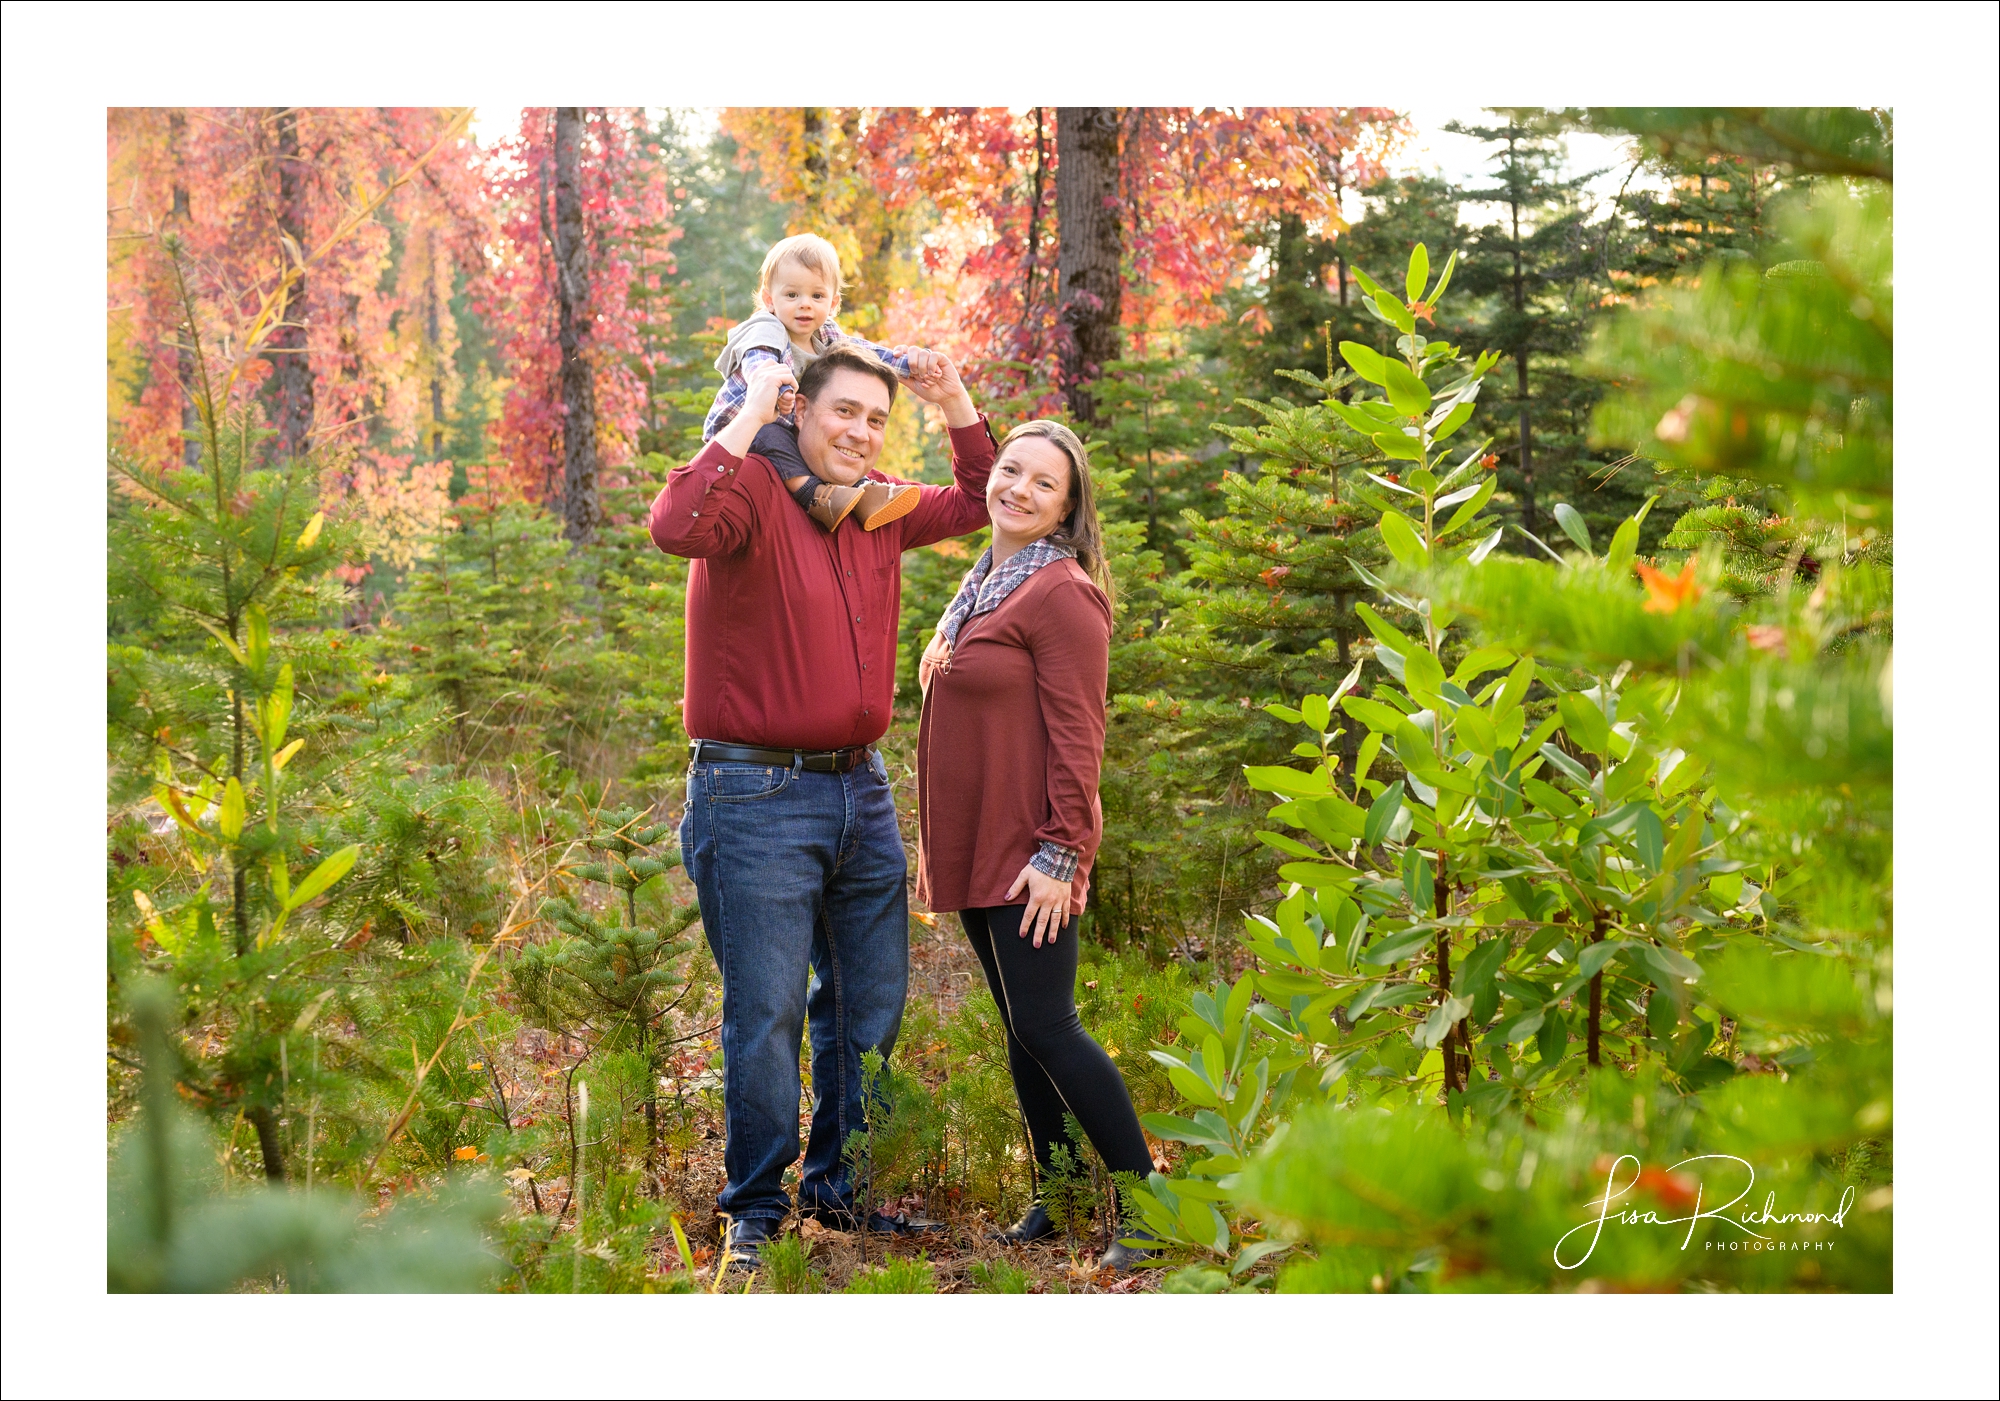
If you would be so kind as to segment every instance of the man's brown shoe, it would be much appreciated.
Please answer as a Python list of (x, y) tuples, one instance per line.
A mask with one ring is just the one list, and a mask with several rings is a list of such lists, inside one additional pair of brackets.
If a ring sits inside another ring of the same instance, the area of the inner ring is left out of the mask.
[(829, 533), (835, 531), (841, 523), (865, 498), (864, 488), (821, 483), (814, 492), (812, 503), (808, 510), (809, 515)]
[(864, 530), (872, 531), (907, 515), (921, 502), (920, 488), (915, 485), (868, 480), (859, 487), (861, 500), (859, 515)]

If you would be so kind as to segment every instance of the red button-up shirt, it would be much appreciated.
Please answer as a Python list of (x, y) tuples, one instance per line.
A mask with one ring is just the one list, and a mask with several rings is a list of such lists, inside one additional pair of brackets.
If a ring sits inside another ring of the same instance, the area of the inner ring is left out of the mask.
[(954, 487), (922, 486), (922, 501), (910, 514), (869, 533), (852, 517), (829, 535), (791, 498), (769, 460), (754, 452), (740, 460), (712, 442), (688, 465), (674, 470), (651, 507), (650, 534), (661, 551), (692, 559), (686, 606), (686, 689), (683, 724), (691, 737), (772, 748), (827, 750), (873, 743), (884, 734), (891, 718), (900, 601), (902, 552), (975, 530), (988, 523), (984, 489), (997, 448), (983, 415), (977, 424), (951, 431)]

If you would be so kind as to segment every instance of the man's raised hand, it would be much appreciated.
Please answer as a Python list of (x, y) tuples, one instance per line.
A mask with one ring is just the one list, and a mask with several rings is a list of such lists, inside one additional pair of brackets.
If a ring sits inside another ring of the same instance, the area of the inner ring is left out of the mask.
[(758, 365), (747, 384), (747, 396), (740, 415), (753, 418), (759, 426), (773, 422), (788, 405), (787, 400), (796, 390), (797, 381), (791, 370), (783, 364), (774, 362)]
[(911, 393), (920, 399), (940, 406), (944, 411), (948, 425), (954, 428), (967, 427), (978, 421), (977, 412), (952, 360), (942, 352), (914, 347), (898, 347), (908, 360), (912, 371), (907, 382)]

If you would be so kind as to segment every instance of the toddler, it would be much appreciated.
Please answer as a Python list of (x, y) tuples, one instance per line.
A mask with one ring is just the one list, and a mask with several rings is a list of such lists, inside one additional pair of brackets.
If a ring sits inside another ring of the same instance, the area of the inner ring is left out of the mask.
[[(758, 298), (762, 309), (732, 329), (714, 367), (724, 380), (704, 421), (703, 440), (710, 440), (732, 420), (746, 400), (749, 374), (759, 363), (781, 363), (796, 376), (838, 342), (871, 353), (906, 380), (912, 375), (908, 356), (842, 332), (832, 318), (839, 308), (842, 279), (838, 255), (830, 243), (817, 235), (801, 234), (782, 239), (769, 250), (762, 265)], [(917, 505), (921, 495), (915, 486), (867, 481), (849, 487), (827, 483), (808, 473), (783, 478), (794, 499), (829, 533), (859, 507), (863, 529), (871, 530), (904, 516)], [(791, 425), (795, 395), (788, 389), (780, 401), (780, 421)]]

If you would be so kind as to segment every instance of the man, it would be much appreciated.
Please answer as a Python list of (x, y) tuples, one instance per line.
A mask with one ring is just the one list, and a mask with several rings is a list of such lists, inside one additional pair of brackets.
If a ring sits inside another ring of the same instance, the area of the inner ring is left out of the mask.
[[(915, 509), (876, 530), (825, 532), (792, 502), (771, 459), (796, 457), (820, 480), (842, 486), (886, 478), (874, 471), (898, 377), (874, 358), (837, 346), (807, 367), (796, 384), (796, 436), (772, 422), (793, 376), (780, 365), (762, 365), (750, 381), (743, 410), (687, 465), (674, 471), (651, 509), (651, 536), (660, 550), (689, 558), (685, 727), (694, 741), (681, 839), (685, 867), (696, 885), (706, 935), (722, 976), (726, 1184), (717, 1205), (731, 1220), (729, 1251), (751, 1262), (790, 1210), (782, 1174), (798, 1158), (799, 1042), (809, 1018), (814, 1102), (797, 1203), (802, 1211), (843, 1227), (853, 1223), (854, 1188), (841, 1157), (848, 1134), (865, 1128), (860, 1059), (869, 1048), (888, 1056), (899, 1030), (909, 971), (906, 860), (885, 765), (873, 746), (891, 721), (903, 551), (976, 530), (987, 522), (983, 491), (996, 450), (990, 431), (945, 356), (912, 350), (911, 392), (941, 408), (950, 429), (955, 486), (924, 486)], [(901, 1223), (871, 1216), (869, 1227), (894, 1230)]]

